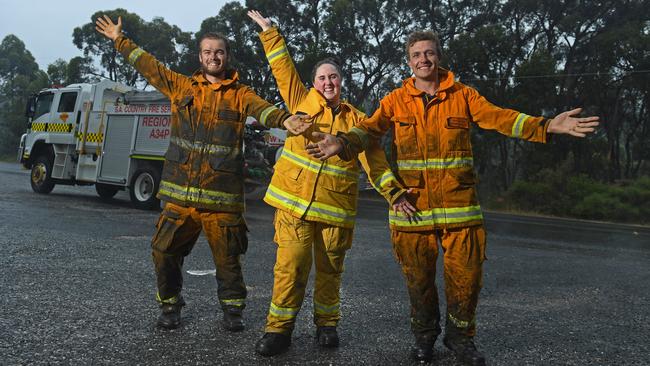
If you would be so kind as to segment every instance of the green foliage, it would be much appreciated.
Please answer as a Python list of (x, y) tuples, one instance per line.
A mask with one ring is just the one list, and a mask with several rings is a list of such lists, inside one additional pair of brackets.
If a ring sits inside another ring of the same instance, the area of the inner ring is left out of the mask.
[(53, 63), (49, 65), (47, 71), (51, 84), (64, 86), (76, 83), (85, 83), (99, 81), (99, 79), (96, 75), (96, 70), (92, 64), (92, 60), (88, 57), (74, 57), (68, 62), (62, 59), (58, 59)]
[(566, 216), (586, 219), (643, 223), (650, 223), (650, 176), (641, 177), (634, 181), (610, 185), (594, 181), (583, 175), (573, 176), (568, 175), (564, 172), (546, 170), (539, 173), (538, 181), (517, 181), (506, 193), (504, 199), (507, 203), (507, 208), (519, 211), (531, 211), (560, 216)]
[(25, 48), (25, 44), (15, 35), (7, 35), (0, 44), (0, 155), (15, 153), (21, 135), (25, 130), (26, 119), (24, 116), (26, 100), (32, 94), (48, 85), (47, 75), (39, 69), (31, 53)]
[(139, 82), (144, 83), (143, 79), (132, 66), (117, 53), (112, 43), (95, 30), (95, 20), (101, 16), (108, 15), (115, 23), (121, 15), (123, 27), (123, 33), (143, 48), (149, 51), (160, 61), (173, 69), (179, 68), (183, 57), (177, 48), (184, 49), (189, 38), (189, 34), (180, 30), (177, 26), (172, 26), (165, 22), (163, 18), (157, 17), (150, 22), (146, 22), (136, 14), (130, 13), (124, 9), (119, 8), (114, 10), (98, 11), (91, 16), (91, 21), (73, 30), (73, 42), (83, 53), (85, 57), (98, 58), (100, 64), (105, 72), (100, 74), (101, 76), (130, 85), (135, 85)]

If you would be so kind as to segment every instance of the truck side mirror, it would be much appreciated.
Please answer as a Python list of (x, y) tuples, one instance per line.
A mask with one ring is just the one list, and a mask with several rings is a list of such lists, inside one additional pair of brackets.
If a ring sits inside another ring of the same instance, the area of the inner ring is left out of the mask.
[(28, 100), (26, 105), (25, 116), (29, 118), (30, 118), (34, 117), (35, 111), (36, 100), (36, 96), (32, 95)]

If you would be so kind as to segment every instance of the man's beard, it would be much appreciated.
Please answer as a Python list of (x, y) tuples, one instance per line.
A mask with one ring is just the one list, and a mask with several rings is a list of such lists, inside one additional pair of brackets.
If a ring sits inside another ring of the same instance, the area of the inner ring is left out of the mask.
[(227, 64), (223, 64), (219, 71), (210, 71), (208, 67), (207, 67), (203, 64), (201, 64), (201, 69), (204, 74), (216, 77), (220, 77), (224, 75), (225, 75), (227, 68)]

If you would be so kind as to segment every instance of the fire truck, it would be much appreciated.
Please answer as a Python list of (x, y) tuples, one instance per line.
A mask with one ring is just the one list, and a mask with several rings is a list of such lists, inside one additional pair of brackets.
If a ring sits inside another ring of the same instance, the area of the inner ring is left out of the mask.
[[(28, 120), (27, 131), (21, 138), (18, 155), (19, 160), (24, 167), (31, 170), (30, 181), (33, 191), (43, 194), (50, 193), (56, 185), (94, 185), (99, 196), (104, 199), (111, 199), (118, 191), (128, 189), (131, 201), (137, 209), (151, 209), (159, 207), (160, 203), (156, 197), (159, 186), (165, 153), (169, 143), (171, 128), (171, 112), (169, 100), (159, 91), (142, 91), (108, 80), (92, 84), (74, 84), (64, 87), (43, 90), (28, 100), (26, 114)], [(274, 163), (276, 148), (264, 153)]]

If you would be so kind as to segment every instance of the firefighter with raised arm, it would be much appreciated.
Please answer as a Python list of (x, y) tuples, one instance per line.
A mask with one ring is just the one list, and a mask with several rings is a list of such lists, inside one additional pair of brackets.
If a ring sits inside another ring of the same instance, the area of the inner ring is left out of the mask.
[(216, 267), (217, 293), (223, 313), (224, 327), (230, 331), (241, 331), (244, 327), (242, 312), (245, 306), (246, 291), (239, 257), (247, 251), (247, 229), (243, 216), (244, 206), (242, 138), (246, 116), (252, 116), (268, 127), (286, 127), (300, 132), (304, 131), (304, 117), (292, 116), (260, 98), (248, 87), (239, 83), (237, 71), (229, 66), (231, 52), (228, 40), (220, 34), (206, 33), (199, 40), (199, 60), (202, 68), (189, 77), (173, 72), (122, 34), (121, 17), (116, 24), (106, 15), (96, 20), (96, 30), (113, 41), (116, 49), (157, 89), (171, 100), (172, 115), (170, 144), (167, 150), (158, 197), (166, 203), (156, 226), (157, 230), (152, 240), (152, 255), (157, 277), (157, 298), (162, 310), (156, 325), (170, 330), (181, 325), (181, 308), (185, 303), (181, 295), (183, 259), (189, 255), (202, 230), (207, 237)]
[(389, 130), (393, 131), (393, 158), (396, 163), (398, 180), (412, 190), (408, 197), (418, 210), (412, 218), (400, 212), (389, 214), (392, 241), (395, 255), (405, 276), (411, 305), (411, 328), (416, 338), (411, 357), (420, 362), (429, 362), (433, 356), (433, 347), (437, 337), (441, 333), (438, 294), (435, 282), (436, 263), (440, 244), (443, 253), (445, 288), (447, 304), (444, 345), (453, 351), (459, 360), (471, 365), (485, 365), (485, 357), (476, 349), (473, 339), (476, 333), (476, 309), (482, 282), (482, 266), (485, 259), (486, 241), (482, 212), (477, 199), (470, 136), (471, 125), (494, 130), (511, 137), (546, 144), (551, 133), (583, 137), (598, 125), (598, 117), (579, 118), (580, 109), (564, 112), (552, 119), (531, 116), (509, 109), (502, 109), (491, 104), (474, 89), (455, 81), (452, 72), (439, 67), (441, 49), (438, 36), (431, 32), (414, 32), (408, 38), (406, 45), (407, 59), (413, 75), (380, 101), (380, 108), (368, 119), (351, 129), (349, 133), (339, 136), (314, 133), (319, 141), (308, 146), (307, 150), (311, 156), (322, 159), (337, 155), (346, 160), (352, 159)]
[[(312, 131), (347, 132), (366, 116), (341, 98), (341, 68), (336, 60), (327, 58), (316, 63), (312, 71), (313, 88), (306, 89), (295, 67), (284, 39), (268, 18), (255, 11), (249, 11), (248, 15), (262, 28), (260, 36), (266, 56), (283, 98), (292, 113), (304, 113), (311, 116), (312, 128), (303, 135), (292, 135), (287, 138), (282, 155), (276, 164), (275, 171), (264, 200), (276, 209), (274, 241), (278, 244), (274, 273), (274, 286), (264, 334), (256, 346), (256, 351), (263, 356), (271, 356), (286, 351), (290, 344), (296, 318), (304, 298), (312, 262), (315, 266), (313, 312), (317, 341), (321, 347), (336, 347), (340, 344), (337, 328), (340, 317), (340, 290), (345, 254), (351, 246), (357, 205), (359, 170), (357, 159), (350, 161), (332, 159), (326, 162), (311, 158), (305, 151)], [(358, 157), (375, 188), (392, 204), (408, 204), (403, 195), (406, 191), (396, 180), (387, 163), (384, 152), (376, 142)]]

